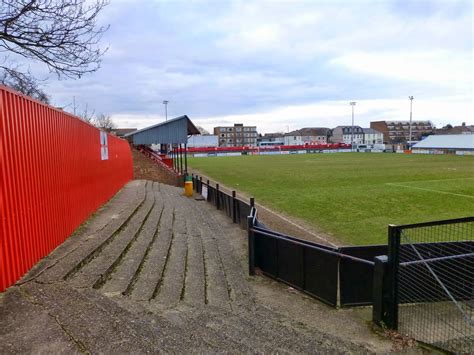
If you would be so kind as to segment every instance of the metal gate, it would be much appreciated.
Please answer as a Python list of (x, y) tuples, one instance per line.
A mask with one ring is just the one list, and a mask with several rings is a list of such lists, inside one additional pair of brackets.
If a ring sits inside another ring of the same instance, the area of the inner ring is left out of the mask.
[(472, 353), (474, 349), (474, 217), (402, 226), (391, 226), (389, 230), (389, 245), (388, 266), (391, 283), (392, 301), (395, 306), (392, 319), (394, 328), (404, 335), (445, 350), (457, 353)]

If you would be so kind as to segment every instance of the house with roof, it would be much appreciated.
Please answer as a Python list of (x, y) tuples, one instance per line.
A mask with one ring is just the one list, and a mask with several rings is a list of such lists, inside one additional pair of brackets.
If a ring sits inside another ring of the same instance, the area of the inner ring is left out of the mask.
[(263, 135), (260, 134), (257, 138), (257, 146), (262, 147), (267, 147), (284, 145), (284, 133), (280, 133), (276, 132), (278, 133), (266, 133)]
[(363, 128), (363, 132), (364, 138), (363, 137), (364, 144), (369, 145), (379, 144), (383, 144), (383, 133), (371, 128)]
[[(364, 144), (364, 131), (362, 127), (358, 126), (338, 126), (332, 130), (332, 134), (331, 141), (334, 143), (340, 143), (351, 144), (353, 138), (353, 144), (357, 145), (360, 144)], [(353, 136), (352, 133), (352, 128), (353, 130)]]
[(330, 135), (331, 130), (329, 128), (319, 127), (307, 127), (284, 134), (284, 145), (295, 145), (318, 144), (326, 144)]
[(438, 135), (469, 134), (474, 134), (474, 125), (467, 125), (464, 121), (461, 126), (454, 126), (448, 125), (444, 127), (439, 129), (435, 129), (435, 130), (434, 134)]

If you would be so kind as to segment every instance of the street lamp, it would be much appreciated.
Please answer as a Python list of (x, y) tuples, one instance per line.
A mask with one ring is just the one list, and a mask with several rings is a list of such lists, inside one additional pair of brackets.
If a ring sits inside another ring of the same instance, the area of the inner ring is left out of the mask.
[(353, 151), (354, 139), (354, 107), (356, 104), (356, 102), (350, 102), (350, 104), (352, 107), (352, 120), (351, 137), (351, 151)]
[(165, 105), (165, 118), (167, 122), (167, 104), (170, 102), (167, 100), (163, 100), (163, 104)]
[(410, 115), (409, 132), (409, 148), (411, 151), (412, 147), (412, 104), (414, 97), (412, 96), (407, 97), (410, 99)]

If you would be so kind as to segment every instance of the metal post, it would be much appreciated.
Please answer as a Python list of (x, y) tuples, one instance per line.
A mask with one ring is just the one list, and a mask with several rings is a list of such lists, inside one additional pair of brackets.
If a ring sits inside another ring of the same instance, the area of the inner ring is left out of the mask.
[(414, 98), (413, 96), (409, 96), (410, 102), (410, 115), (409, 132), (409, 150), (413, 149), (412, 148), (412, 103)]
[(173, 169), (174, 171), (176, 170), (175, 165), (175, 160), (174, 147), (175, 146), (171, 145), (171, 156), (173, 165)]
[(375, 324), (382, 327), (386, 324), (386, 317), (388, 305), (388, 298), (389, 292), (388, 288), (387, 271), (388, 259), (386, 255), (374, 257), (373, 289), (373, 297), (372, 304), (373, 302), (372, 313), (372, 319)]
[(388, 225), (388, 258), (387, 273), (389, 285), (388, 290), (389, 293), (388, 298), (386, 325), (391, 329), (397, 330), (398, 326), (398, 285), (399, 277), (398, 279), (399, 259), (400, 237), (400, 229), (394, 225)]
[(216, 202), (216, 208), (219, 209), (220, 209), (219, 193), (219, 184), (216, 184), (216, 198), (215, 196)]
[[(210, 201), (210, 191), (209, 186), (210, 188), (210, 183), (209, 179), (207, 179), (207, 183), (206, 183), (208, 191), (207, 201)], [(202, 186), (201, 187), (202, 189)]]
[(252, 216), (248, 216), (247, 219), (248, 241), (248, 255), (249, 271), (249, 275), (251, 276), (255, 275), (255, 239), (253, 229), (252, 231), (253, 225), (253, 220)]
[(163, 104), (165, 105), (165, 119), (167, 122), (167, 106), (169, 102), (168, 100), (163, 100)]
[(253, 208), (255, 204), (254, 199), (252, 196), (250, 199), (250, 207)]
[(202, 193), (202, 177), (200, 177), (199, 180), (199, 193)]
[(174, 158), (175, 166), (175, 171), (178, 172), (178, 163), (177, 165), (178, 161), (177, 152), (175, 145), (173, 145), (173, 153), (175, 160)]
[(352, 119), (351, 136), (351, 152), (353, 152), (354, 148), (354, 107), (356, 104), (356, 102), (350, 102), (350, 104), (352, 107)]
[(185, 171), (187, 174), (187, 145), (185, 142), (184, 146), (184, 150), (186, 151), (184, 151), (185, 163)]
[(176, 160), (176, 168), (179, 175), (179, 152), (177, 143), (175, 148)]
[(183, 174), (183, 156), (182, 145), (180, 142), (179, 146), (180, 156), (180, 164), (181, 174)]
[(236, 209), (236, 192), (234, 189), (232, 192), (232, 217), (233, 223), (235, 223), (237, 222)]

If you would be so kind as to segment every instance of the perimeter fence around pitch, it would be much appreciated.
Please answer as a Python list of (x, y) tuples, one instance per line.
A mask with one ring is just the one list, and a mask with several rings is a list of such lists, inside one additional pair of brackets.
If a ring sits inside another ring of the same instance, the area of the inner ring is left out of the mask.
[(334, 307), (372, 306), (374, 323), (396, 330), (403, 335), (448, 351), (459, 353), (474, 353), (473, 335), (474, 327), (473, 313), (474, 297), (474, 217), (399, 226), (390, 225), (388, 229), (388, 243), (384, 245), (357, 246), (336, 248), (296, 238), (270, 229), (258, 220), (253, 197), (247, 202), (236, 197), (235, 191), (228, 193), (220, 189), (219, 184), (212, 186), (209, 181), (193, 175), (194, 189), (218, 209), (222, 211), (248, 231), (248, 252), (249, 274), (254, 276), (256, 268), (267, 276), (296, 288)]
[(248, 230), (248, 237), (249, 273), (254, 275), (256, 267), (265, 275), (279, 281), (283, 282), (316, 298), (327, 304), (335, 307), (339, 306), (343, 307), (372, 305), (372, 296), (374, 265), (375, 256), (387, 253), (387, 245), (380, 245), (345, 247), (333, 247), (296, 238), (270, 229), (258, 220), (253, 197), (248, 202), (236, 197), (235, 190), (228, 193), (222, 190), (218, 184), (212, 186), (209, 180), (204, 180), (200, 177), (193, 175), (193, 184), (196, 192), (202, 195), (207, 201), (226, 214), (236, 223)]

